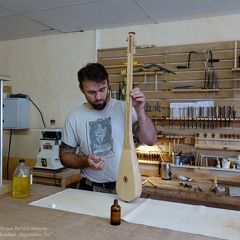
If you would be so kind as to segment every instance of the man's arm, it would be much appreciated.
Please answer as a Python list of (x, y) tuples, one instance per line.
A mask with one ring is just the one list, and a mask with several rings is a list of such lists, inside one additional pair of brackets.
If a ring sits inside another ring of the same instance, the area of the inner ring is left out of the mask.
[(144, 107), (145, 105), (146, 100), (144, 94), (140, 91), (139, 87), (131, 90), (132, 102), (137, 114), (138, 118), (138, 123), (134, 128), (134, 134), (138, 137), (141, 142), (147, 145), (152, 146), (156, 144), (157, 144), (157, 134), (156, 129), (152, 121), (145, 111)]
[(60, 148), (60, 152), (59, 154), (60, 160), (63, 166), (70, 168), (80, 169), (89, 167), (96, 170), (102, 170), (104, 167), (104, 162), (103, 160), (99, 161), (99, 157), (95, 155), (91, 154), (87, 156), (80, 156), (76, 154), (76, 148), (72, 147), (68, 145), (63, 142), (61, 142)]
[(155, 127), (148, 115), (145, 112), (146, 116), (146, 119), (139, 119), (139, 116), (137, 122), (133, 124), (133, 132), (136, 137), (143, 143), (149, 146), (153, 146), (153, 145), (157, 144), (157, 135)]

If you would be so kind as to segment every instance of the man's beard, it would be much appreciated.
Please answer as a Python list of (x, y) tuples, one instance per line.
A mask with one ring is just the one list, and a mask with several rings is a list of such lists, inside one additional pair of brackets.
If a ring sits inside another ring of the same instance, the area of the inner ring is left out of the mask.
[(103, 110), (106, 106), (106, 101), (105, 101), (101, 104), (97, 104), (91, 103), (92, 107), (96, 110)]

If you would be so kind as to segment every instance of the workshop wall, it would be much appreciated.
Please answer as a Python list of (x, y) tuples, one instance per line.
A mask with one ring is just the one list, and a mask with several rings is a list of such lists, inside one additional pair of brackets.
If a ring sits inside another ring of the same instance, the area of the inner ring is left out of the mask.
[[(12, 92), (28, 94), (42, 112), (47, 126), (51, 119), (55, 119), (57, 126), (61, 127), (64, 121), (66, 116), (70, 111), (84, 102), (84, 98), (79, 92), (76, 75), (77, 71), (88, 62), (95, 61), (96, 57), (96, 47), (100, 49), (126, 47), (127, 32), (132, 31), (136, 31), (137, 46), (148, 45), (155, 45), (156, 47), (167, 46), (174, 46), (188, 44), (233, 41), (240, 38), (240, 32), (234, 29), (238, 29), (238, 23), (239, 15), (223, 17), (183, 21), (153, 25), (147, 25), (122, 28), (99, 30), (99, 39), (96, 39), (96, 33), (92, 31), (80, 33), (74, 33), (62, 35), (24, 39), (0, 42), (0, 68), (4, 74), (8, 74), (12, 76), (12, 80), (6, 84), (12, 86)], [(18, 158), (31, 158), (35, 159), (38, 152), (40, 135), (40, 133), (29, 130), (14, 130), (13, 135), (10, 156)], [(30, 128), (39, 128), (43, 126), (39, 113), (32, 103), (30, 105)], [(4, 130), (4, 156), (8, 155), (9, 130)], [(150, 87), (154, 86), (150, 83)]]
[[(95, 60), (95, 53), (94, 49), (95, 43), (95, 32), (85, 32), (87, 33), (59, 35), (48, 37), (33, 38), (0, 42), (0, 65), (3, 73), (11, 75), (12, 80), (3, 84), (12, 86), (12, 93), (16, 94), (21, 93), (29, 95), (31, 99), (41, 111), (45, 121), (46, 127), (50, 127), (50, 120), (55, 119), (57, 127), (62, 127), (64, 121), (67, 114), (73, 109), (79, 106), (85, 99), (81, 93), (78, 86), (77, 75), (78, 70), (88, 62)], [(30, 101), (30, 129), (26, 130), (13, 130), (13, 135), (11, 145), (11, 156), (26, 158), (36, 158), (40, 144), (41, 132), (32, 131), (31, 128), (40, 128), (44, 127), (40, 114), (36, 107)], [(10, 130), (4, 130), (4, 156), (8, 156), (9, 136)]]
[(164, 46), (171, 46), (193, 44), (204, 43), (217, 42), (232, 41), (240, 39), (240, 32), (238, 31), (240, 14), (236, 15), (217, 17), (201, 19), (197, 19), (181, 21), (171, 22), (166, 22), (161, 24), (149, 25), (143, 25), (130, 27), (110, 29), (106, 29), (99, 31), (99, 41), (98, 48), (101, 49), (114, 48), (123, 47), (126, 42), (127, 38), (127, 33), (132, 31), (136, 33), (136, 45), (139, 46), (147, 45)]
[[(218, 155), (237, 156), (240, 144), (240, 137), (236, 132), (236, 127), (239, 127), (240, 104), (239, 91), (239, 81), (240, 71), (239, 60), (240, 49), (239, 42), (235, 41), (223, 42), (187, 45), (161, 47), (157, 47), (153, 45), (143, 46), (136, 46), (136, 53), (134, 57), (133, 72), (133, 77), (134, 85), (139, 87), (145, 94), (147, 100), (146, 111), (153, 120), (159, 132), (159, 142), (167, 143), (167, 152), (178, 151), (183, 151), (188, 152), (195, 146), (199, 149), (205, 149), (197, 152), (214, 153)], [(106, 67), (110, 75), (110, 81), (112, 92), (112, 97), (123, 99), (122, 90), (124, 88), (126, 77), (126, 64), (127, 59), (126, 48), (98, 49), (98, 61)], [(214, 104), (210, 107), (206, 107), (206, 100)], [(181, 144), (181, 149), (176, 149), (176, 143)], [(200, 107), (195, 104), (200, 103), (205, 107)], [(184, 104), (189, 105), (189, 107), (184, 107)], [(175, 107), (170, 106), (174, 103)]]

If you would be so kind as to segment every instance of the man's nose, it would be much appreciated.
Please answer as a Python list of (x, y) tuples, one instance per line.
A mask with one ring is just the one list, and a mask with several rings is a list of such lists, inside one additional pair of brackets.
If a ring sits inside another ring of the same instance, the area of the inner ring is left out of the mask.
[(96, 94), (96, 99), (99, 100), (101, 99), (101, 95), (100, 92), (97, 91)]

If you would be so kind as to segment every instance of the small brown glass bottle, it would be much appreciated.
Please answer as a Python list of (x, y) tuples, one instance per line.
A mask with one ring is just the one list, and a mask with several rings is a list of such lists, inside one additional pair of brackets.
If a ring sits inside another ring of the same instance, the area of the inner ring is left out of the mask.
[(111, 207), (111, 214), (110, 221), (111, 225), (120, 225), (121, 221), (121, 208), (118, 204), (118, 199), (114, 199), (114, 203)]

